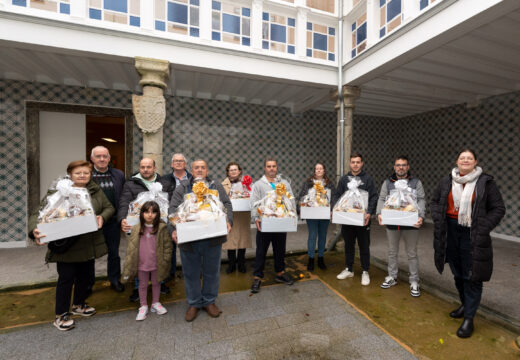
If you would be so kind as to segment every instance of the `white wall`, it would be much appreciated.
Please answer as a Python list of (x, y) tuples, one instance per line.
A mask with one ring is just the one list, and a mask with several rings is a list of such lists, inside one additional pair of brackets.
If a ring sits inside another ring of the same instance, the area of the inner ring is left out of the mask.
[(86, 139), (86, 116), (83, 114), (77, 114), (57, 112), (40, 112), (40, 197), (44, 196), (52, 181), (60, 175), (65, 175), (67, 166), (71, 161), (85, 159)]

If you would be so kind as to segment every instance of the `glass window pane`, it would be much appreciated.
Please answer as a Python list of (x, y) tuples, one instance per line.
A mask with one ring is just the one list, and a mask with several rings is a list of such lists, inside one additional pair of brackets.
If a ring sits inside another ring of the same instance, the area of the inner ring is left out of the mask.
[(322, 34), (314, 33), (313, 36), (313, 48), (316, 49), (327, 51), (327, 36)]
[(164, 0), (155, 0), (155, 19), (160, 20), (165, 20), (165, 5)]
[(180, 23), (187, 24), (188, 8), (186, 5), (168, 2), (168, 21), (176, 22)]
[(401, 0), (389, 0), (387, 6), (387, 22), (394, 18), (396, 16), (401, 13)]
[(279, 25), (275, 24), (271, 24), (270, 31), (271, 29), (271, 40), (272, 40), (284, 43), (286, 42), (286, 27), (284, 26)]
[(190, 25), (193, 26), (198, 26), (199, 24), (199, 8), (195, 7), (190, 7)]
[(295, 28), (289, 27), (288, 30), (288, 43), (291, 44), (295, 44)]
[(248, 18), (242, 18), (242, 35), (246, 36), (250, 36), (250, 19)]
[(104, 0), (104, 9), (109, 10), (121, 12), (127, 12), (127, 0)]
[(220, 13), (216, 12), (213, 12), (212, 15), (212, 29), (215, 30), (220, 30)]
[(223, 31), (224, 31), (236, 34), (240, 34), (240, 17), (223, 13), (222, 15), (223, 27)]
[(357, 30), (357, 38), (356, 40), (358, 45), (366, 39), (366, 23), (362, 24)]
[(269, 24), (265, 22), (263, 22), (262, 27), (262, 39), (267, 40), (269, 39)]

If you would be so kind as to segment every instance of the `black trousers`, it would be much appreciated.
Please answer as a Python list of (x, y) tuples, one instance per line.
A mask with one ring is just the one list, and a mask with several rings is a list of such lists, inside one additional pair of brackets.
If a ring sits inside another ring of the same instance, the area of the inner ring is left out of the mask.
[(447, 218), (448, 227), (447, 236), (447, 258), (451, 270), (454, 276), (455, 284), (458, 291), (461, 304), (464, 305), (464, 318), (468, 318), (473, 319), (475, 315), (481, 300), (483, 285), (482, 281), (473, 281), (469, 278), (472, 265), (470, 228), (459, 225), (456, 219)]
[(342, 225), (341, 231), (345, 242), (345, 256), (346, 266), (351, 272), (353, 269), (356, 238), (358, 243), (360, 255), (361, 264), (363, 271), (368, 271), (370, 264), (370, 224), (365, 226)]
[(56, 290), (56, 302), (55, 311), (56, 315), (60, 315), (69, 311), (72, 291), (74, 285), (73, 304), (76, 305), (83, 305), (85, 301), (89, 285), (90, 285), (90, 276), (91, 272), (94, 267), (94, 259), (84, 262), (71, 263), (57, 262), (58, 280)]
[(107, 264), (107, 276), (110, 283), (116, 283), (120, 280), (121, 272), (119, 251), (121, 230), (117, 221), (111, 221), (103, 226), (103, 232), (108, 251)]
[(286, 239), (287, 233), (265, 233), (257, 230), (256, 239), (256, 255), (253, 275), (262, 278), (264, 277), (264, 271), (266, 255), (270, 244), (272, 244), (275, 266), (275, 270), (277, 273), (285, 270), (285, 263)]

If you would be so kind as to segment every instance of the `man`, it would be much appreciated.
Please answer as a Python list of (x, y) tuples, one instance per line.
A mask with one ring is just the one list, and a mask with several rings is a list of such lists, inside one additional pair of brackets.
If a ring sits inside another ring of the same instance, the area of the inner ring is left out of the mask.
[[(180, 244), (179, 248), (185, 283), (185, 291), (189, 306), (184, 319), (189, 322), (193, 321), (202, 307), (212, 317), (217, 317), (222, 313), (215, 303), (218, 294), (222, 245), (226, 240), (226, 235)], [(168, 213), (173, 214), (183, 202), (185, 194), (192, 193), (192, 188), (195, 182), (204, 181), (210, 189), (216, 189), (220, 200), (224, 206), (227, 217), (227, 231), (230, 232), (233, 221), (232, 205), (222, 185), (211, 180), (208, 176), (209, 171), (205, 160), (195, 160), (192, 165), (192, 178), (181, 181), (173, 193)], [(177, 232), (174, 226), (170, 225), (172, 240), (177, 243)], [(202, 287), (201, 284), (201, 274), (202, 276)]]
[(354, 276), (353, 268), (356, 238), (358, 244), (362, 269), (361, 284), (367, 287), (370, 283), (369, 271), (370, 259), (370, 218), (375, 213), (377, 204), (377, 191), (372, 177), (363, 170), (364, 163), (362, 155), (358, 153), (355, 153), (350, 156), (350, 171), (340, 179), (333, 201), (333, 206), (348, 189), (348, 183), (352, 177), (357, 177), (362, 181), (362, 185), (358, 188), (368, 192), (368, 203), (363, 226), (346, 225), (342, 225), (341, 231), (345, 242), (345, 250), (346, 268), (336, 277), (341, 280)]
[(424, 189), (420, 180), (409, 173), (410, 165), (407, 157), (403, 155), (396, 158), (394, 164), (394, 172), (389, 178), (385, 180), (381, 188), (377, 208), (379, 224), (382, 225), (381, 211), (383, 207), (388, 194), (395, 188), (395, 181), (404, 179), (408, 181), (408, 186), (416, 194), (418, 206), (418, 222), (412, 227), (387, 225), (386, 230), (388, 241), (388, 274), (380, 288), (387, 289), (397, 284), (399, 240), (403, 237), (408, 258), (410, 290), (411, 296), (416, 297), (420, 296), (417, 249), (417, 245), (419, 234), (418, 229), (422, 226), (425, 213), (425, 196)]
[[(191, 180), (192, 176), (186, 169), (187, 162), (185, 157), (182, 153), (177, 153), (172, 155), (171, 166), (173, 170), (172, 174), (166, 175), (161, 177), (160, 181), (163, 186), (163, 191), (168, 192), (168, 199), (170, 202), (174, 191), (181, 181), (186, 180)], [(170, 274), (170, 278), (175, 279), (176, 263), (176, 259), (177, 247), (175, 242), (173, 242), (173, 249), (172, 254)]]
[[(251, 289), (251, 293), (258, 293), (264, 276), (265, 259), (270, 243), (272, 243), (276, 274), (275, 281), (281, 283), (292, 285), (294, 281), (285, 271), (285, 261), (286, 241), (287, 233), (265, 233), (261, 231), (261, 220), (255, 207), (252, 207), (251, 214), (255, 222), (257, 228), (256, 241), (256, 253), (254, 269), (253, 273), (254, 277)], [(274, 190), (277, 183), (281, 182), (285, 184), (287, 191), (294, 197), (289, 183), (285, 180), (277, 179), (277, 160), (272, 157), (267, 157), (264, 162), (264, 175), (261, 179), (254, 183), (251, 199), (251, 204), (255, 204), (266, 196), (267, 192)]]
[[(127, 223), (126, 219), (128, 212), (130, 203), (136, 199), (141, 192), (149, 191), (149, 186), (155, 182), (160, 181), (160, 175), (156, 173), (156, 168), (155, 161), (150, 158), (143, 158), (139, 164), (139, 171), (126, 181), (120, 200), (117, 217), (118, 217), (118, 221), (121, 225), (121, 229), (124, 233), (128, 233), (131, 230), (132, 226)], [(139, 301), (138, 282), (136, 277), (134, 289), (129, 299), (131, 302), (135, 302)], [(170, 289), (163, 283), (161, 283), (161, 293), (166, 294), (170, 293)]]
[[(116, 210), (118, 209), (120, 199), (125, 181), (125, 176), (123, 172), (117, 169), (110, 167), (109, 164), (111, 158), (108, 149), (102, 146), (96, 146), (91, 151), (91, 155), (90, 159), (94, 166), (92, 173), (92, 180), (99, 184), (104, 193)], [(121, 272), (119, 251), (120, 239), (120, 229), (116, 213), (103, 226), (103, 232), (108, 251), (107, 266), (107, 276), (110, 282), (110, 287), (117, 292), (123, 292), (125, 288), (120, 281)]]

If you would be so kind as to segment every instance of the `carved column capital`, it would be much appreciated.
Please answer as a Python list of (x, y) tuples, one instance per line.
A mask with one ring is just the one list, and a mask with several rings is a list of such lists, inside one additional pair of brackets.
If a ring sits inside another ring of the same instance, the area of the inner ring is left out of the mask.
[(139, 85), (143, 87), (148, 86), (153, 86), (161, 88), (165, 90), (167, 86), (166, 82), (169, 78), (169, 62), (165, 60), (161, 60), (141, 57), (135, 57), (135, 66), (137, 71), (141, 77)]

